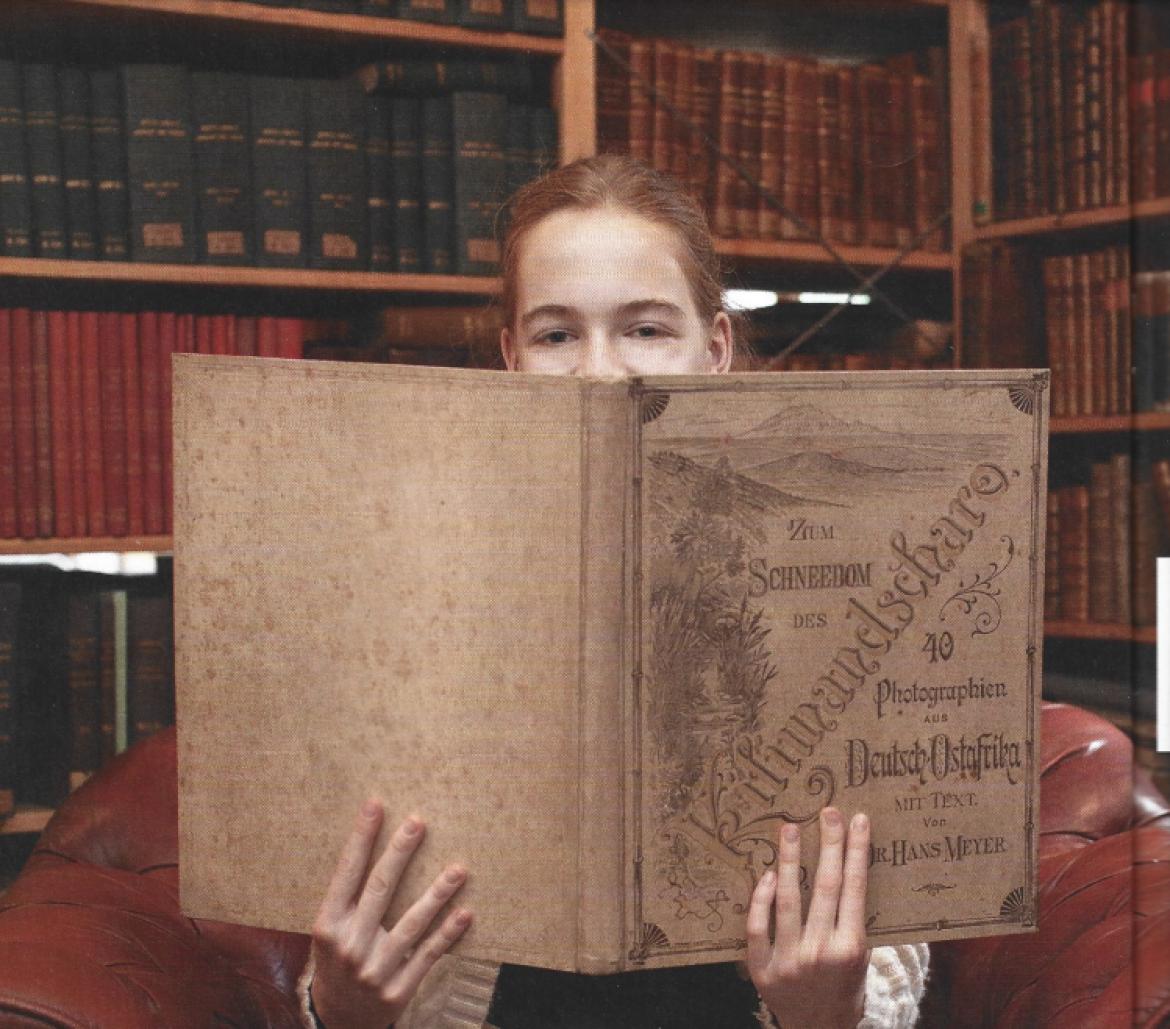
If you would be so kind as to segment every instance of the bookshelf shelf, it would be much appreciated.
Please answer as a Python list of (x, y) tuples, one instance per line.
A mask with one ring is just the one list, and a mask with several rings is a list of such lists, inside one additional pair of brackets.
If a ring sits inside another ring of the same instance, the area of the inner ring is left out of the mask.
[[(816, 242), (731, 239), (717, 239), (715, 248), (720, 255), (745, 263), (763, 263), (834, 266), (837, 262)], [(896, 251), (886, 248), (837, 245), (834, 249), (854, 267), (878, 268), (886, 265), (894, 258)], [(899, 269), (924, 271), (951, 272), (953, 267), (952, 255), (947, 252), (920, 251), (906, 256), (898, 265)]]
[(1134, 415), (1086, 416), (1055, 418), (1050, 421), (1050, 432), (1054, 435), (1144, 431), (1170, 431), (1170, 412), (1145, 412)]
[(238, 28), (254, 33), (267, 30), (274, 35), (295, 35), (327, 42), (393, 41), (480, 51), (494, 51), (559, 57), (565, 51), (562, 38), (510, 32), (489, 32), (423, 22), (362, 15), (265, 6), (229, 0), (55, 0), (32, 3), (20, 0), (10, 5), (9, 16), (26, 11), (39, 13), (52, 12), (53, 17), (84, 16), (116, 23), (164, 18), (173, 19), (177, 27), (199, 25), (220, 28)]
[(1125, 225), (1133, 221), (1144, 221), (1170, 217), (1170, 198), (1159, 198), (1132, 204), (1078, 211), (1055, 215), (1008, 221), (977, 227), (974, 234), (980, 240), (1042, 236), (1058, 233)]
[(498, 279), (491, 277), (421, 274), (328, 271), (307, 269), (286, 269), (200, 265), (176, 265), (32, 258), (0, 258), (0, 279), (71, 281), (235, 288), (332, 291), (339, 293), (371, 293), (451, 294), (489, 296), (498, 290)]
[(24, 805), (18, 805), (16, 811), (6, 819), (0, 819), (0, 835), (39, 834), (54, 814), (54, 809)]
[(1048, 621), (1045, 625), (1045, 637), (1052, 638), (1103, 640), (1149, 644), (1156, 643), (1156, 626), (1143, 626), (1137, 627), (1126, 624), (1102, 623), (1071, 621)]
[(0, 555), (72, 554), (100, 552), (152, 552), (157, 554), (170, 553), (173, 548), (172, 536), (168, 535), (147, 536), (81, 537), (23, 539), (0, 539)]

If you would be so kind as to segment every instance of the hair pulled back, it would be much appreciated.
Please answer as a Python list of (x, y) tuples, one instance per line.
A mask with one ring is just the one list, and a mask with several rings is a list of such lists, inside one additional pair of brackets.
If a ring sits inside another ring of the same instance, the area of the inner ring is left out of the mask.
[(506, 324), (513, 324), (516, 316), (518, 263), (525, 234), (546, 217), (561, 210), (610, 207), (629, 211), (674, 232), (679, 242), (679, 260), (697, 311), (703, 323), (709, 323), (723, 306), (721, 268), (704, 212), (675, 179), (658, 172), (639, 161), (624, 155), (600, 155), (580, 159), (534, 180), (519, 189), (508, 204), (509, 219), (502, 250), (502, 311)]

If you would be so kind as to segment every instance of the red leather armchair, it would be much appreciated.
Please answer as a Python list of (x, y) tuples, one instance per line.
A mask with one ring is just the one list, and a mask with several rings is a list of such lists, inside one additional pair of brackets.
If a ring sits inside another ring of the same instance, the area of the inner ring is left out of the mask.
[[(74, 794), (51, 821), (21, 876), (0, 900), (0, 1025), (18, 1027), (291, 1027), (299, 1024), (293, 986), (307, 956), (308, 938), (187, 919), (177, 906), (177, 811), (174, 734), (167, 730), (133, 748)], [(1132, 780), (1132, 752), (1127, 738), (1097, 717), (1065, 705), (1046, 705), (1043, 713), (1040, 933), (935, 946), (923, 1024), (945, 1026), (1157, 1026), (1170, 1021), (1170, 810), (1145, 777)]]

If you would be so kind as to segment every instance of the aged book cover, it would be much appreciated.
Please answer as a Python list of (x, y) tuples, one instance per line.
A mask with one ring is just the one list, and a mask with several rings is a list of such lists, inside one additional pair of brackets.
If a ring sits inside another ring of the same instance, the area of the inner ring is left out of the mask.
[(1041, 675), (1048, 374), (1043, 371), (772, 373), (604, 381), (468, 370), (180, 355), (174, 359), (176, 618), (182, 904), (190, 915), (307, 931), (361, 799), (372, 790), (386, 799), (390, 823), (417, 811), (430, 827), (405, 894), (414, 894), (449, 859), (472, 869), (463, 901), (477, 912), (463, 952), (498, 960), (593, 972), (715, 961), (743, 956), (745, 906), (756, 879), (773, 862), (780, 819), (806, 823), (805, 875), (815, 867), (815, 816), (826, 803), (873, 818), (868, 924), (872, 944), (1006, 933), (1035, 929), (1038, 711)]

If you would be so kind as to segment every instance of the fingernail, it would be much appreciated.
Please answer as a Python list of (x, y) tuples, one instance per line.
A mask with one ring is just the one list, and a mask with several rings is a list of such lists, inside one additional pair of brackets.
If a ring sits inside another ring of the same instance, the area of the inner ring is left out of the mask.
[(471, 912), (465, 909), (460, 909), (454, 914), (456, 924), (459, 928), (463, 928), (470, 924), (472, 917)]
[(841, 815), (839, 811), (834, 808), (825, 808), (822, 812), (822, 818), (825, 825), (831, 827), (835, 827), (841, 825)]
[(865, 814), (860, 812), (855, 814), (852, 820), (852, 829), (859, 832), (864, 831), (868, 828), (868, 819)]
[(369, 798), (362, 804), (362, 813), (365, 817), (370, 818), (376, 817), (380, 810), (380, 806), (377, 800), (373, 798)]
[(800, 828), (795, 824), (790, 823), (784, 825), (781, 830), (783, 839), (787, 842), (794, 843), (799, 841), (800, 833)]
[(769, 869), (762, 876), (760, 880), (760, 885), (767, 889), (771, 889), (776, 881), (776, 874), (773, 870)]
[(465, 877), (465, 870), (458, 868), (449, 868), (446, 873), (446, 879), (449, 883), (454, 884), (459, 882)]
[(402, 828), (403, 833), (408, 836), (414, 836), (421, 830), (422, 824), (419, 820), (411, 816), (404, 821)]

